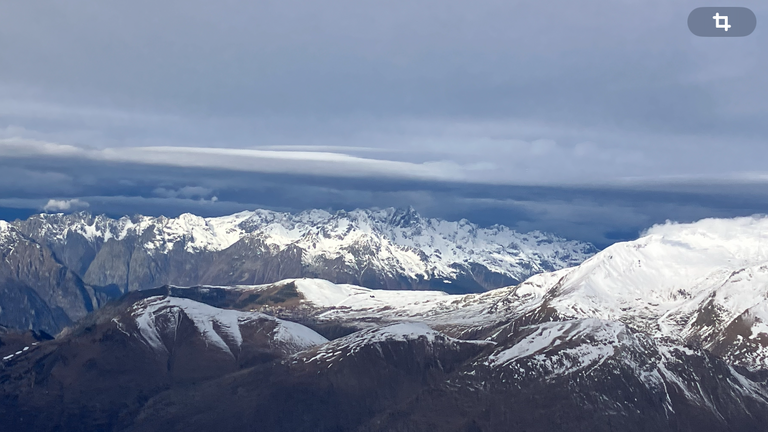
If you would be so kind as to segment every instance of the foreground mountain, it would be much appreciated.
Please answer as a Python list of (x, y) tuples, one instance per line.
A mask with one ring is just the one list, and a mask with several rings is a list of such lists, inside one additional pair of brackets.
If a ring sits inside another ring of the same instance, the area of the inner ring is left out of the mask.
[(387, 209), (331, 213), (315, 210), (294, 215), (261, 210), (216, 218), (203, 218), (188, 214), (175, 218), (135, 216), (116, 219), (84, 213), (39, 215), (11, 224), (0, 221), (0, 324), (16, 328), (42, 330), (52, 334), (113, 298), (130, 291), (152, 288), (166, 284), (189, 285), (207, 284), (220, 285), (269, 283), (292, 277), (317, 277), (336, 282), (385, 289), (437, 289), (453, 292), (477, 292), (517, 283), (534, 274), (577, 265), (596, 251), (591, 245), (537, 232), (521, 234), (502, 226), (480, 228), (466, 221), (454, 222), (422, 218), (412, 209), (403, 210)]
[(576, 267), (537, 275), (518, 285), (478, 294), (455, 295), (439, 292), (377, 290), (314, 279), (295, 279), (255, 286), (164, 288), (130, 293), (119, 302), (108, 305), (49, 342), (32, 335), (0, 335), (2, 362), (0, 374), (0, 419), (9, 430), (98, 430), (443, 431), (768, 431), (768, 365), (766, 361), (768, 282), (763, 276), (768, 259), (760, 237), (768, 228), (768, 218), (744, 218), (658, 226), (636, 241), (614, 245)]
[(242, 368), (265, 364), (328, 341), (308, 328), (261, 314), (218, 309), (205, 304), (182, 298), (155, 295), (151, 291), (129, 295), (117, 304), (111, 304), (60, 335), (56, 340), (31, 344), (12, 352), (0, 350), (3, 357), (0, 408), (0, 425), (7, 430), (98, 430), (119, 423), (119, 418), (144, 405), (151, 396), (175, 386), (187, 386), (236, 371)]
[[(373, 324), (330, 341), (308, 327), (255, 312), (218, 308), (210, 304), (246, 309), (264, 306), (292, 308), (312, 305), (302, 294), (320, 285), (295, 281), (256, 288), (167, 288), (130, 293), (118, 303), (108, 305), (52, 341), (37, 341), (0, 351), (0, 424), (7, 430), (56, 431), (82, 430), (359, 431), (503, 431), (510, 430), (543, 431), (698, 431), (761, 430), (768, 419), (768, 393), (760, 372), (740, 371), (704, 350), (655, 339), (620, 322), (593, 319), (554, 321), (531, 316), (500, 323), (492, 315), (475, 317), (473, 337), (457, 338), (424, 322), (400, 319), (388, 324)], [(327, 335), (339, 330), (325, 325), (317, 328)]]

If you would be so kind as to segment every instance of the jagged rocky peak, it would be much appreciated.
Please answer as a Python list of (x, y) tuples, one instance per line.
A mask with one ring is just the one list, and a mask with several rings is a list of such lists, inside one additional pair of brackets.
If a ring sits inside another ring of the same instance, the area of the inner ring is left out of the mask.
[(94, 215), (85, 211), (80, 211), (67, 214), (60, 213), (52, 214), (45, 213), (32, 216), (24, 221), (15, 221), (14, 225), (27, 235), (36, 240), (48, 243), (66, 242), (70, 234), (76, 234), (81, 236), (90, 243), (101, 244), (109, 239), (123, 236), (126, 229), (135, 223), (127, 216), (116, 220), (103, 215)]
[(0, 243), (6, 242), (12, 239), (17, 230), (12, 225), (5, 221), (0, 220)]
[[(342, 283), (353, 283), (374, 288), (443, 289), (456, 292), (481, 291), (520, 282), (533, 274), (576, 265), (596, 252), (592, 245), (537, 232), (523, 234), (503, 226), (483, 228), (464, 220), (455, 222), (423, 217), (411, 208), (361, 209), (332, 213), (322, 210), (309, 210), (296, 214), (259, 210), (241, 212), (228, 216), (207, 218), (185, 213), (177, 218), (137, 216), (115, 219), (81, 213), (33, 216), (14, 225), (40, 243), (47, 244), (66, 265), (76, 270), (87, 282), (97, 286), (115, 285), (123, 290), (145, 289), (165, 283), (187, 284), (205, 283), (214, 284), (267, 283), (290, 277), (319, 277)], [(221, 254), (235, 267), (209, 269)], [(199, 269), (196, 273), (181, 269), (181, 265)]]
[(392, 214), (390, 220), (391, 225), (404, 228), (409, 227), (418, 226), (422, 224), (422, 219), (418, 212), (411, 206), (403, 209), (396, 209)]

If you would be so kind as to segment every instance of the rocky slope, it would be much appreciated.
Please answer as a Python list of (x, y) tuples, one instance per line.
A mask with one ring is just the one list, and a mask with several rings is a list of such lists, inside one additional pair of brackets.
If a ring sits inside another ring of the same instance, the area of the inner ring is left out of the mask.
[(56, 333), (63, 327), (84, 316), (107, 300), (107, 296), (83, 282), (79, 276), (58, 261), (50, 249), (36, 242), (8, 223), (0, 220), (0, 324), (15, 328), (42, 330), (52, 334)]
[(423, 218), (412, 209), (385, 209), (330, 213), (316, 209), (294, 215), (261, 210), (208, 219), (184, 213), (179, 218), (125, 217), (117, 220), (83, 213), (63, 214), (42, 214), (14, 224), (25, 235), (51, 248), (59, 260), (93, 286), (112, 287), (124, 292), (155, 287), (165, 284), (254, 284), (275, 282), (290, 277), (314, 277), (373, 288), (396, 289), (439, 289), (454, 292), (477, 292), (518, 283), (534, 274), (579, 264), (596, 251), (591, 245), (537, 232), (521, 234), (502, 226), (481, 228), (465, 220), (454, 222)]
[[(31, 343), (24, 348), (0, 345), (0, 352), (3, 356), (0, 383), (0, 425), (6, 430), (104, 430), (121, 423), (121, 416), (130, 415), (152, 396), (173, 387), (185, 387), (246, 368), (267, 364), (328, 341), (317, 333), (298, 324), (283, 321), (263, 314), (220, 309), (185, 298), (170, 297), (153, 289), (128, 296), (118, 303), (110, 304), (61, 334), (56, 340)], [(0, 339), (13, 340), (12, 334), (7, 334)]]

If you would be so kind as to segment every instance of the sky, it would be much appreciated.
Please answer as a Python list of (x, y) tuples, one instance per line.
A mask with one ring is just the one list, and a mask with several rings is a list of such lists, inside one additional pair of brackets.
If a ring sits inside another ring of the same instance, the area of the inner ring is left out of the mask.
[(768, 213), (768, 77), (768, 38), (761, 25), (768, 6), (754, 0), (721, 5), (750, 7), (758, 17), (755, 33), (745, 38), (699, 38), (688, 32), (687, 15), (702, 4), (686, 1), (581, 1), (337, 0), (106, 2), (94, 0), (34, 1), (6, 0), (0, 4), (0, 218), (13, 219), (35, 213), (84, 210), (118, 216), (125, 214), (177, 215), (185, 211), (212, 217), (258, 207), (293, 212), (314, 208), (330, 210), (411, 205), (425, 216), (470, 220), (482, 225), (503, 224), (524, 231), (539, 229), (603, 246), (634, 237), (655, 223)]

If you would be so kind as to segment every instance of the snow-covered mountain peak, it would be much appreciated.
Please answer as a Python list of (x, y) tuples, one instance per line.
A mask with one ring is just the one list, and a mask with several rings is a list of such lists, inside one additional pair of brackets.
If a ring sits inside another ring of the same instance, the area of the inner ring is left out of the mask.
[(685, 250), (693, 251), (718, 262), (725, 260), (735, 265), (739, 265), (760, 262), (768, 260), (768, 217), (762, 216), (754, 216), (728, 219), (704, 219), (693, 223), (685, 224), (667, 222), (666, 224), (656, 225), (648, 230), (643, 237), (649, 243), (656, 242), (675, 247), (679, 254)]
[(614, 244), (571, 271), (561, 282), (562, 289), (558, 301), (564, 303), (574, 296), (578, 297), (579, 306), (605, 310), (608, 305), (612, 311), (650, 307), (660, 311), (672, 308), (708, 292), (715, 286), (724, 283), (733, 272), (768, 262), (768, 218), (736, 218), (732, 219), (708, 219), (689, 224), (678, 224), (670, 223), (653, 227), (643, 237), (634, 241)]
[(5, 221), (1, 220), (0, 221), (0, 235), (8, 235), (11, 229), (14, 229), (11, 224)]
[[(412, 208), (386, 209), (361, 209), (332, 213), (322, 210), (310, 210), (295, 214), (258, 210), (242, 212), (227, 216), (206, 218), (187, 213), (174, 218), (139, 216), (116, 219), (84, 213), (40, 215), (16, 223), (25, 233), (39, 242), (63, 248), (74, 239), (76, 243), (87, 242), (96, 253), (109, 241), (125, 242), (130, 250), (138, 250), (158, 260), (171, 253), (204, 254), (222, 253), (239, 244), (237, 257), (248, 256), (260, 257), (277, 255), (284, 251), (298, 255), (297, 267), (312, 269), (312, 275), (336, 280), (336, 276), (325, 274), (330, 270), (345, 275), (339, 279), (364, 284), (367, 279), (377, 286), (399, 286), (404, 278), (412, 287), (433, 288), (443, 282), (464, 284), (452, 291), (478, 291), (521, 281), (534, 274), (577, 265), (597, 251), (592, 245), (537, 232), (521, 233), (500, 225), (483, 228), (464, 220), (455, 222), (423, 217)], [(95, 284), (110, 284), (116, 281), (99, 279)], [(118, 272), (105, 268), (100, 274)], [(300, 276), (296, 274), (287, 274), (282, 277)], [(204, 283), (221, 283), (213, 280)]]
[(11, 224), (5, 221), (0, 220), (0, 245), (5, 246), (13, 246), (16, 242), (21, 241), (23, 237), (19, 230)]

